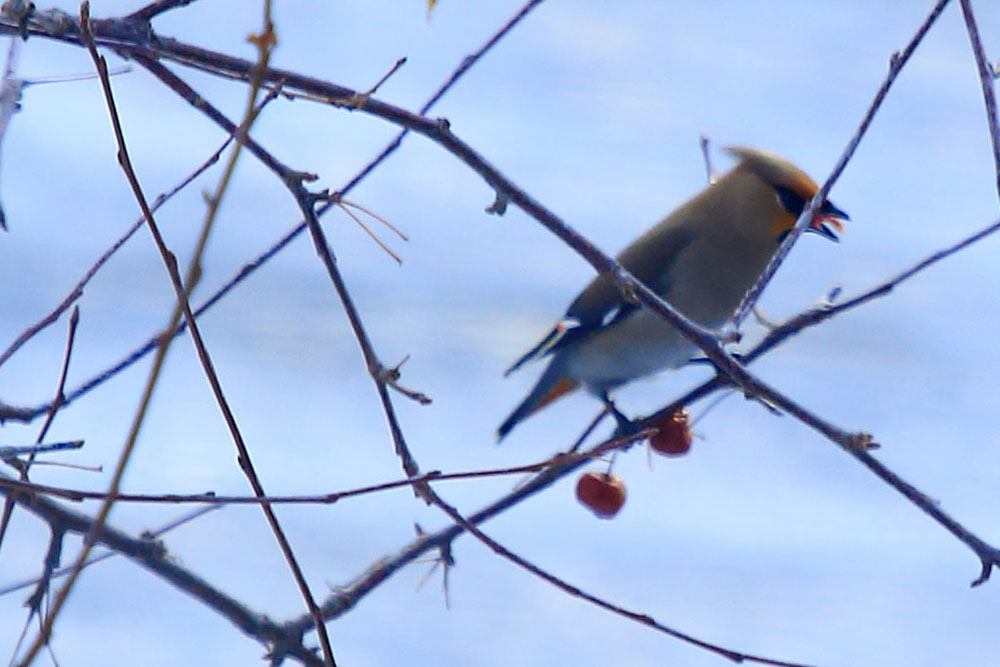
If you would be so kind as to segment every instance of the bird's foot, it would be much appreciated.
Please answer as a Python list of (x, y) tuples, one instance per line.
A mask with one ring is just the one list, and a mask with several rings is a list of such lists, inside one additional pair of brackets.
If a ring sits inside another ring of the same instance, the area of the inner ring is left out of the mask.
[(639, 431), (639, 428), (635, 422), (630, 419), (619, 410), (607, 393), (602, 393), (601, 398), (605, 405), (606, 410), (614, 417), (616, 424), (615, 437), (625, 437), (633, 435)]

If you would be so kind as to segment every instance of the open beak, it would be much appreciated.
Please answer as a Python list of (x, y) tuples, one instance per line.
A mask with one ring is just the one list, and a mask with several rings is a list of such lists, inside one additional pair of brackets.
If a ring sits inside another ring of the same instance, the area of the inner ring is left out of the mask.
[(848, 215), (830, 202), (826, 201), (815, 214), (808, 232), (809, 231), (819, 234), (830, 240), (835, 242), (839, 241), (839, 234), (843, 233), (845, 229), (845, 222), (850, 219)]

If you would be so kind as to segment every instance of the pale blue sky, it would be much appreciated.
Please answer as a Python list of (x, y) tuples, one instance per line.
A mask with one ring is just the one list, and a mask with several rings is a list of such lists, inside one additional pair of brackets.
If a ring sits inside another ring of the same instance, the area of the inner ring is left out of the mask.
[[(599, 522), (575, 503), (569, 479), (485, 526), (502, 544), (593, 593), (728, 648), (817, 665), (989, 665), (1000, 649), (994, 621), (1000, 582), (968, 590), (980, 567), (971, 552), (846, 455), (790, 417), (778, 418), (739, 398), (729, 398), (698, 424), (693, 452), (683, 459), (648, 461), (638, 448), (615, 465), (630, 487), (628, 503), (616, 521)], [(774, 150), (822, 181), (845, 146), (887, 70), (889, 55), (905, 46), (931, 2), (572, 2), (548, 0), (458, 85), (432, 112), (522, 187), (612, 253), (705, 185), (697, 137)], [(542, 334), (591, 274), (590, 267), (522, 212), (486, 216), (493, 194), (475, 175), (430, 141), (414, 136), (351, 196), (407, 231), (409, 244), (384, 236), (405, 261), (399, 268), (340, 213), (323, 221), (376, 346), (386, 364), (411, 354), (403, 380), (435, 397), (431, 408), (396, 401), (409, 442), (424, 469), (465, 470), (533, 462), (566, 445), (599, 407), (586, 396), (573, 397), (521, 426), (500, 449), (492, 444), (496, 426), (534, 381), (538, 366), (504, 380), (504, 367)], [(752, 369), (840, 427), (870, 431), (884, 445), (878, 456), (988, 541), (1000, 542), (1000, 403), (996, 388), (996, 239), (990, 239), (873, 303), (794, 339)], [(853, 218), (839, 246), (805, 237), (761, 303), (777, 319), (811, 306), (837, 283), (853, 295), (996, 218), (998, 197), (978, 79), (957, 4), (948, 8), (904, 71), (831, 198)], [(342, 312), (307, 239), (300, 239), (204, 319), (206, 339), (269, 492), (330, 492), (400, 476), (377, 401)], [(426, 565), (405, 569), (329, 629), (342, 665), (719, 665), (722, 660), (570, 598), (463, 537), (456, 545), (449, 612), (434, 579), (415, 594)], [(4, 142), (0, 189), (11, 232), (0, 238), (0, 348), (54, 305), (138, 211), (117, 166), (102, 97), (94, 81), (30, 88)], [(388, 102), (414, 109), (516, 9), (520, 3), (441, 0), (431, 21), (418, 1), (288, 2), (277, 4), (278, 65), (365, 90), (402, 55), (410, 60), (378, 93)], [(55, 649), (65, 665), (254, 664), (262, 651), (225, 622), (130, 563), (107, 562), (84, 575), (59, 625)], [(177, 344), (126, 481), (128, 491), (248, 492), (187, 338)], [(401, 491), (318, 508), (281, 508), (280, 515), (318, 596), (409, 541), (414, 520), (433, 530), (447, 519)], [(171, 534), (166, 545), (186, 565), (276, 620), (300, 614), (303, 605), (258, 510), (231, 507)], [(97, 278), (84, 296), (70, 387), (109, 364), (165, 323), (173, 293), (145, 231)], [(396, 131), (381, 120), (298, 101), (272, 104), (254, 135), (288, 165), (320, 174), (319, 187), (341, 187)], [(169, 188), (217, 146), (222, 133), (139, 70), (114, 81), (134, 161), (150, 194)], [(281, 185), (248, 156), (241, 164), (209, 250), (202, 290), (212, 289), (297, 222), (295, 206)], [(64, 459), (111, 468), (127, 431), (147, 365), (141, 364), (60, 415), (52, 437), (87, 437), (86, 449)], [(203, 0), (156, 21), (160, 33), (250, 58), (244, 37), (259, 28), (258, 2)], [(0, 370), (0, 400), (35, 405), (53, 392), (65, 328), (49, 329)], [(47, 537), (42, 527), (19, 512), (0, 556), (0, 586), (38, 571)], [(188, 254), (203, 213), (200, 190), (215, 187), (214, 171), (160, 213), (160, 222), (181, 259)], [(24, 77), (87, 71), (91, 64), (83, 50), (31, 39), (21, 55)], [(635, 384), (620, 393), (622, 408), (635, 413), (662, 405), (706, 373), (698, 368)], [(511, 489), (513, 479), (442, 485), (444, 496), (468, 513)], [(244, 103), (242, 87), (178, 69), (200, 91), (235, 117)], [(136, 532), (168, 521), (179, 508), (121, 505), (112, 522)], [(0, 597), (0, 655), (10, 650), (23, 617), (22, 595)], [(104, 489), (109, 475), (38, 468), (38, 481)], [(975, 4), (987, 50), (1000, 51), (1000, 7), (983, 1)], [(0, 445), (30, 442), (39, 426), (0, 429)], [(131, 11), (139, 2), (93, 1), (95, 17)]]

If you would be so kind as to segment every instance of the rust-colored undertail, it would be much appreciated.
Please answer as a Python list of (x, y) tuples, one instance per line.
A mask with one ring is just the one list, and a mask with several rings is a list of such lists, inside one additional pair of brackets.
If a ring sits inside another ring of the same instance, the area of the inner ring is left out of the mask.
[(561, 374), (561, 364), (551, 363), (527, 397), (511, 414), (498, 429), (498, 441), (503, 439), (515, 425), (559, 398), (573, 391), (579, 386), (578, 382)]

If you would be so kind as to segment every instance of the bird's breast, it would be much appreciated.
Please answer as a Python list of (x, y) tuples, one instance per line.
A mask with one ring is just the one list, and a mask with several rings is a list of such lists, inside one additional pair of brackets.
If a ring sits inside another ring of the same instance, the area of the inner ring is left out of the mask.
[(615, 325), (599, 331), (564, 350), (567, 362), (566, 371), (568, 375), (586, 386), (590, 391), (597, 393), (607, 390), (636, 378), (686, 363), (698, 348), (688, 341), (671, 325), (656, 315), (644, 309), (637, 311)]

